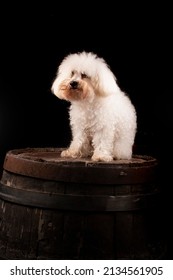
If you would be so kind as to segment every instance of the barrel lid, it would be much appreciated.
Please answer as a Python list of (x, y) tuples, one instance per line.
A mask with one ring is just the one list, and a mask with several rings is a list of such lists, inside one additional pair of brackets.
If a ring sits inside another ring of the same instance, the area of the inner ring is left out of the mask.
[(115, 183), (122, 184), (147, 182), (155, 180), (155, 175), (156, 167), (158, 163), (156, 159), (147, 155), (133, 155), (132, 160), (114, 160), (110, 162), (94, 162), (89, 158), (72, 159), (70, 158), (61, 158), (60, 153), (65, 148), (26, 148), (24, 149), (17, 149), (8, 151), (5, 157), (3, 168), (5, 170), (13, 173), (31, 177), (44, 179), (68, 182), (111, 184)]

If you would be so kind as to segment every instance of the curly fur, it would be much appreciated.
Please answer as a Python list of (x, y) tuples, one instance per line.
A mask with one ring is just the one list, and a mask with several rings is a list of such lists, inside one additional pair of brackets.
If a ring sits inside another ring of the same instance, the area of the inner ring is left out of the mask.
[(98, 57), (97, 55), (91, 52), (82, 52), (78, 53), (70, 54), (64, 58), (58, 68), (57, 74), (53, 82), (51, 90), (58, 98), (66, 100), (71, 103), (69, 112), (70, 118), (70, 123), (72, 131), (72, 140), (69, 147), (61, 153), (61, 157), (70, 157), (74, 158), (81, 157), (91, 157), (93, 161), (104, 161), (108, 162), (114, 159), (131, 159), (133, 151), (133, 146), (135, 138), (137, 126), (137, 118), (135, 108), (128, 96), (120, 89), (117, 83), (116, 78), (103, 58)]

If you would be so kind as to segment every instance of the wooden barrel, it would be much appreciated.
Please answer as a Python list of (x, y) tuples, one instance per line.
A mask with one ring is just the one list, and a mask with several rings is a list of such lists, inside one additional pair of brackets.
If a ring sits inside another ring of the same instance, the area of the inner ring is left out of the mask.
[(119, 160), (108, 163), (100, 162), (96, 163), (88, 159), (67, 159), (60, 157), (61, 148), (29, 148), (8, 151), (5, 157), (0, 186), (0, 259), (7, 259), (162, 259), (165, 252), (165, 244), (162, 227), (162, 221), (159, 209), (160, 194), (157, 181), (158, 160), (149, 156), (134, 155), (132, 160)]

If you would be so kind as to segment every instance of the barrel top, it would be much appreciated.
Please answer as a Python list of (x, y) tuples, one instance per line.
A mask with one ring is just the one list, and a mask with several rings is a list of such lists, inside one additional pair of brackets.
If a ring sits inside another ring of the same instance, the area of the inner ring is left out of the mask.
[[(63, 178), (66, 182), (66, 178), (68, 175), (68, 181), (71, 175), (76, 182), (77, 178), (82, 178), (83, 175), (90, 176), (94, 171), (95, 177), (99, 176), (103, 173), (108, 172), (107, 177), (112, 175), (114, 176), (117, 170), (121, 173), (130, 169), (135, 170), (139, 168), (139, 170), (158, 165), (157, 164), (157, 160), (151, 156), (145, 155), (133, 155), (132, 160), (114, 160), (110, 162), (94, 162), (89, 158), (79, 158), (75, 159), (69, 158), (63, 158), (59, 155), (64, 148), (27, 148), (23, 149), (16, 149), (8, 151), (5, 157), (3, 168), (7, 171), (28, 176), (46, 179), (56, 180), (60, 180)], [(101, 180), (104, 181), (104, 178)]]

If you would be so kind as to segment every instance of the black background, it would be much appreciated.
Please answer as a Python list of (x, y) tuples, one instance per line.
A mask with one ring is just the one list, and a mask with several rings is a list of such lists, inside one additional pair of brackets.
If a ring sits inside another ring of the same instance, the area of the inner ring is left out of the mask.
[(6, 1), (5, 5), (1, 3), (0, 16), (0, 129), (0, 170), (2, 171), (4, 158), (7, 151), (12, 149), (30, 147), (60, 147), (68, 145), (71, 137), (68, 116), (68, 104), (64, 101), (60, 100), (49, 91), (58, 65), (66, 54), (85, 50), (94, 52), (105, 59), (115, 74), (121, 89), (127, 92), (136, 108), (138, 119), (138, 129), (135, 144), (136, 152), (148, 154), (157, 157), (160, 163), (160, 181), (164, 192), (162, 208), (168, 220), (168, 237), (170, 232), (169, 221), (171, 217), (172, 189), (172, 128), (173, 124), (172, 113), (172, 22), (171, 8), (161, 3), (151, 5), (146, 2), (138, 4), (126, 3), (115, 1), (113, 5), (97, 3), (93, 8), (93, 3), (86, 2), (64, 3), (54, 4), (50, 2), (37, 6), (23, 2), (19, 5)]

